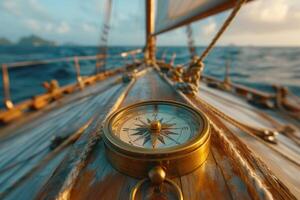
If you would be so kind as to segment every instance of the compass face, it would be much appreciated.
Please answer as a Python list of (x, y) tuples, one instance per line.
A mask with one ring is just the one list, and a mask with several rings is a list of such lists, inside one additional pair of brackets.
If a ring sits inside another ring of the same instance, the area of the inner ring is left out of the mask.
[(156, 101), (150, 101), (140, 102), (119, 110), (111, 114), (104, 123), (103, 130), (103, 139), (107, 158), (117, 170), (130, 176), (138, 178), (149, 176), (149, 167), (155, 166), (159, 166), (166, 170), (168, 177), (181, 176), (191, 172), (201, 165), (206, 159), (209, 153), (210, 141), (210, 128), (208, 119), (202, 112), (179, 102), (158, 100)]
[(177, 106), (172, 104), (152, 103), (144, 104), (126, 109), (116, 115), (111, 119), (110, 126), (114, 136), (123, 142), (131, 146), (140, 147), (146, 149), (159, 149), (178, 146), (186, 143), (190, 141), (202, 132), (203, 127), (203, 123), (195, 113), (188, 109), (182, 106)]

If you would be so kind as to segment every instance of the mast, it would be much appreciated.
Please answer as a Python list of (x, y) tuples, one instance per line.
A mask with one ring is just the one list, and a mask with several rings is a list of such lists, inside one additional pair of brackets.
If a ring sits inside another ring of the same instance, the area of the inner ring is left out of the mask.
[(155, 0), (145, 0), (146, 14), (146, 39), (145, 58), (146, 62), (153, 63), (155, 62), (156, 52), (156, 38), (157, 37), (153, 36), (154, 31), (155, 15), (154, 8), (155, 10)]

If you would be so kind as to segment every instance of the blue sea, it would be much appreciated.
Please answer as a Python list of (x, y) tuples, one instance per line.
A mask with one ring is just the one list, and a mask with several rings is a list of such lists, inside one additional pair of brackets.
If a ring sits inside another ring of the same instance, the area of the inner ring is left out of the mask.
[[(230, 76), (232, 81), (264, 91), (273, 92), (272, 84), (287, 86), (294, 94), (300, 96), (300, 48), (280, 47), (249, 47), (229, 46), (227, 47), (216, 47), (207, 58), (205, 61), (206, 67), (204, 73), (208, 75), (223, 79), (225, 71), (226, 62), (230, 62)], [(42, 82), (54, 79), (58, 80), (59, 84), (62, 86), (76, 81), (76, 74), (73, 61), (51, 64), (12, 68), (9, 69), (10, 86), (13, 102), (20, 102), (33, 96), (45, 92), (42, 86)], [(0, 47), (0, 64), (31, 60), (36, 60), (49, 59), (73, 56), (80, 56), (95, 55), (98, 51), (98, 47), (74, 47), (70, 46), (52, 47), (31, 47), (9, 46), (7, 47)], [(174, 52), (176, 56), (175, 64), (186, 63), (189, 59), (190, 55), (187, 47), (158, 47), (157, 52), (157, 57), (161, 58), (163, 52), (166, 52), (166, 61), (169, 62)], [(81, 75), (89, 75), (95, 72), (95, 61), (80, 61)], [(108, 58), (107, 63), (107, 68), (117, 68), (122, 66), (124, 62), (130, 62), (119, 56), (113, 56), (113, 58)], [(116, 55), (124, 51), (139, 48), (137, 47), (109, 47), (109, 54)], [(0, 92), (1, 101), (3, 98), (2, 80), (1, 75)], [(199, 55), (203, 51), (204, 47), (198, 47), (196, 51)], [(3, 107), (2, 101), (0, 107)]]

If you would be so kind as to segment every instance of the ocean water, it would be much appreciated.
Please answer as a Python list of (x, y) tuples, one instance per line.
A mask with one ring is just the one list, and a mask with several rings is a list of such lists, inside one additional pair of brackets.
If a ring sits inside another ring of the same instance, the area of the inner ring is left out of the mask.
[[(238, 83), (264, 91), (273, 92), (272, 84), (287, 86), (294, 94), (300, 96), (300, 48), (278, 47), (247, 47), (229, 46), (227, 47), (218, 47), (214, 49), (205, 61), (206, 67), (204, 73), (208, 75), (223, 79), (224, 77), (226, 61), (230, 63), (230, 76), (232, 81)], [(76, 81), (76, 74), (73, 61), (52, 64), (13, 68), (9, 69), (11, 95), (14, 102), (20, 102), (33, 96), (45, 92), (42, 86), (42, 82), (54, 79), (58, 80), (59, 84), (62, 86)], [(0, 47), (0, 64), (7, 63), (31, 60), (36, 60), (57, 58), (73, 56), (79, 56), (94, 55), (98, 52), (98, 47), (23, 47), (11, 46), (9, 47)], [(176, 53), (175, 64), (186, 63), (189, 59), (189, 53), (187, 47), (158, 47), (157, 52), (157, 57), (161, 58), (163, 52), (166, 52), (166, 61), (169, 62), (173, 53)], [(95, 72), (95, 61), (80, 61), (81, 75), (89, 75)], [(107, 68), (114, 68), (121, 67), (124, 63), (129, 61), (117, 56), (113, 56), (113, 58), (108, 58), (107, 63)], [(109, 47), (109, 54), (116, 55), (124, 51), (137, 48), (138, 47)], [(1, 107), (3, 107), (2, 75), (1, 77), (0, 89)], [(199, 55), (205, 47), (198, 47), (196, 50)]]

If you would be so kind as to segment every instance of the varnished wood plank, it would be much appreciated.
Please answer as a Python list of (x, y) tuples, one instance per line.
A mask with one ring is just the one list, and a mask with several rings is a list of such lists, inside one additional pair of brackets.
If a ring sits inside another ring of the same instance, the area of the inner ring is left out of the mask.
[(168, 100), (179, 101), (183, 101), (176, 93), (172, 87), (171, 87), (163, 81), (161, 77), (152, 69), (149, 72), (138, 78), (138, 79), (126, 98), (122, 104), (122, 106), (124, 106), (135, 103), (136, 102), (148, 100)]
[(42, 169), (36, 172), (35, 173), (33, 177), (22, 184), (21, 187), (15, 188), (15, 190), (8, 195), (5, 199), (9, 200), (22, 199), (34, 199), (35, 196), (39, 190), (43, 185), (49, 178), (53, 173), (56, 168), (69, 150), (70, 149), (65, 149), (64, 151), (59, 154), (50, 162)]
[[(202, 103), (196, 99), (189, 97), (193, 103), (198, 106), (198, 108), (202, 110), (212, 121), (218, 125), (219, 129), (224, 131), (224, 133), (229, 140), (233, 143), (236, 150), (241, 156), (246, 163), (250, 166), (253, 171), (259, 178), (263, 183), (263, 187), (267, 188), (269, 192), (278, 199), (294, 199), (294, 197), (281, 181), (279, 181), (271, 171), (263, 164), (261, 160), (256, 157), (248, 148), (245, 144), (240, 141), (220, 120), (217, 116), (216, 116), (209, 110)], [(247, 185), (249, 191), (251, 191), (252, 195), (261, 195), (253, 188), (253, 184), (251, 184), (251, 176), (249, 176), (249, 172), (247, 173), (241, 164), (242, 163), (237, 163), (233, 166), (236, 166), (236, 170), (239, 175)], [(231, 153), (226, 145), (222, 144), (224, 151), (228, 153), (228, 157), (231, 157)], [(262, 170), (265, 173), (261, 173)], [(221, 141), (220, 139), (217, 140)]]
[[(2, 157), (2, 164), (5, 165), (13, 160), (17, 161), (16, 160), (17, 158), (24, 159), (23, 153), (24, 155), (27, 151), (33, 154), (37, 151), (39, 151), (39, 147), (43, 146), (47, 147), (50, 143), (50, 140), (53, 135), (57, 135), (64, 136), (73, 132), (83, 125), (94, 113), (93, 111), (96, 106), (97, 101), (102, 100), (97, 97), (87, 103), (91, 104), (89, 105), (84, 104), (80, 107), (76, 107), (70, 112), (61, 113), (58, 119), (53, 118), (52, 120), (47, 122), (47, 124), (41, 124), (40, 127), (42, 128), (36, 127), (32, 132), (28, 133), (33, 136), (23, 135), (27, 137), (22, 146), (19, 141), (22, 141), (20, 137), (17, 137), (16, 140), (18, 140), (17, 146), (13, 147), (9, 146), (13, 151), (8, 154), (5, 151), (5, 154), (1, 154), (1, 156), (7, 155), (6, 157), (11, 160), (6, 160)], [(34, 131), (38, 132), (34, 135), (32, 135)], [(43, 129), (43, 132), (38, 131)], [(25, 155), (27, 157), (30, 155)], [(12, 155), (16, 155), (15, 157)]]
[(85, 146), (91, 134), (94, 130), (105, 117), (107, 113), (113, 105), (126, 85), (121, 85), (113, 90), (107, 91), (110, 95), (106, 94), (106, 100), (98, 101), (99, 105), (93, 109), (96, 111), (95, 116), (98, 116), (86, 132), (79, 140), (79, 141), (75, 143), (72, 150), (64, 160), (60, 167), (56, 171), (54, 175), (44, 186), (38, 194), (37, 199), (51, 199), (55, 198), (62, 186), (66, 178), (74, 166), (76, 160), (78, 156)]
[(114, 85), (118, 84), (118, 79), (120, 79), (120, 76), (115, 76), (110, 78), (105, 81), (87, 88), (79, 92), (61, 99), (49, 105), (44, 109), (41, 110), (34, 113), (31, 113), (25, 117), (15, 122), (4, 127), (0, 127), (0, 143), (7, 137), (17, 134), (23, 134), (31, 130), (37, 126), (42, 123), (47, 123), (49, 119), (55, 116), (58, 116), (68, 110), (76, 108), (78, 104), (80, 104), (84, 101), (89, 99), (91, 97), (96, 96)]
[(127, 177), (116, 171), (109, 163), (106, 159), (105, 154), (104, 146), (103, 142), (99, 142), (99, 144), (95, 147), (95, 151), (93, 153), (90, 157), (86, 166), (82, 171), (72, 191), (71, 195), (71, 199), (95, 199), (101, 196), (101, 199), (109, 200), (112, 199), (119, 199), (120, 192), (123, 188), (123, 183)]
[(182, 191), (185, 199), (232, 199), (223, 176), (215, 161), (211, 152), (208, 157), (206, 161), (197, 169), (192, 173), (182, 177), (181, 178)]
[[(27, 126), (27, 133), (17, 134), (4, 139), (1, 144), (7, 144), (4, 146), (11, 147), (8, 149), (12, 152), (8, 154), (8, 150), (2, 152), (6, 153), (1, 155), (2, 157), (6, 155), (6, 160), (3, 164), (3, 166), (15, 161), (21, 160), (37, 153), (41, 148), (48, 148), (48, 151), (41, 153), (29, 162), (25, 162), (16, 167), (11, 169), (11, 173), (7, 173), (8, 177), (6, 179), (2, 176), (8, 183), (13, 183), (28, 172), (34, 166), (50, 151), (49, 147), (51, 140), (50, 140), (53, 135), (58, 135), (65, 136), (72, 133), (72, 131), (76, 130), (92, 116), (100, 112), (99, 108), (107, 103), (112, 95), (121, 88), (120, 84), (113, 87), (108, 87), (106, 93), (96, 93), (92, 95), (89, 95), (87, 99), (82, 99), (79, 104), (75, 101), (70, 104), (66, 104), (66, 107), (61, 107), (61, 109), (53, 110), (54, 115), (46, 116), (44, 118), (50, 117), (50, 120), (45, 120), (45, 124), (41, 123), (36, 125), (34, 129), (29, 129)], [(20, 137), (24, 137), (26, 140), (22, 142), (25, 144), (20, 146)], [(18, 148), (13, 149), (9, 143), (16, 144)], [(1, 187), (2, 191), (7, 187)], [(36, 187), (36, 193), (39, 188), (40, 187)], [(75, 103), (77, 106), (73, 107)], [(29, 124), (30, 127), (33, 124)], [(7, 184), (8, 187), (11, 184)]]
[(248, 192), (246, 184), (243, 181), (239, 176), (239, 175), (235, 173), (234, 168), (235, 163), (231, 162), (231, 159), (226, 154), (223, 150), (222, 146), (217, 145), (215, 142), (212, 146), (211, 150), (213, 154), (214, 159), (217, 165), (220, 169), (226, 182), (226, 184), (230, 192), (233, 199), (239, 199), (248, 200), (252, 199)]

